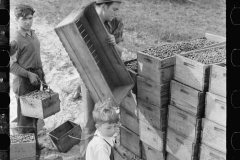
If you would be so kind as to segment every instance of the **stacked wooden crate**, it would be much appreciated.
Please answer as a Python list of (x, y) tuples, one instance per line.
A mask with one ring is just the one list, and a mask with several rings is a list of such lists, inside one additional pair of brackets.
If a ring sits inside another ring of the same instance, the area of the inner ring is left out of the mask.
[(210, 70), (210, 64), (214, 63), (218, 63), (224, 61), (226, 56), (226, 49), (225, 45), (219, 45), (215, 46), (188, 52), (180, 55), (176, 55), (176, 60), (174, 76), (174, 80), (171, 81), (171, 96), (168, 115), (167, 143), (166, 149), (170, 156), (172, 156), (180, 160), (199, 160), (199, 150), (201, 139), (202, 123), (205, 111), (205, 99), (206, 93), (208, 89)]
[[(206, 32), (205, 37), (195, 39), (191, 41), (168, 44), (163, 45), (158, 47), (153, 47), (139, 53), (137, 58), (138, 62), (137, 91), (137, 98), (139, 114), (139, 130), (140, 139), (143, 145), (142, 150), (142, 159), (164, 159), (166, 154), (166, 136), (167, 116), (169, 100), (170, 90), (170, 82), (173, 78), (174, 72), (175, 59), (175, 55), (180, 53), (189, 51), (204, 47), (207, 48), (220, 45), (221, 44), (225, 44), (225, 39), (224, 38), (218, 41), (217, 41), (215, 36), (207, 33)], [(196, 122), (198, 125), (202, 122)], [(172, 107), (171, 110), (172, 113)]]
[(120, 144), (129, 151), (133, 153), (135, 155), (140, 158), (141, 156), (141, 145), (139, 137), (139, 125), (137, 109), (137, 104), (135, 96), (135, 94), (129, 93), (124, 99), (120, 106), (120, 113), (121, 119), (120, 119), (122, 127), (121, 125), (120, 130)]
[(200, 152), (200, 160), (211, 159), (218, 160), (216, 159), (226, 160), (226, 68), (225, 63), (219, 63), (221, 64), (212, 65), (210, 69), (210, 71), (209, 92), (206, 93), (206, 100), (205, 117), (203, 120), (203, 125), (202, 140)]
[[(170, 55), (164, 56), (162, 51), (160, 47), (158, 48), (148, 49), (144, 51), (138, 52), (137, 58), (138, 64), (137, 89), (137, 101), (139, 120), (139, 133), (140, 139), (142, 143), (142, 158), (145, 160), (164, 160), (165, 158), (166, 124), (167, 107), (169, 100), (170, 81), (173, 77), (174, 61), (174, 55)], [(165, 47), (169, 47), (172, 45), (166, 44)]]

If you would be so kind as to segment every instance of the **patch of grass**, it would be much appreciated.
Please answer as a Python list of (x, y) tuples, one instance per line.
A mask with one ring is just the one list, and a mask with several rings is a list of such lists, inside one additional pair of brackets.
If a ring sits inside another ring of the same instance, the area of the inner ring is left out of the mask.
[[(225, 36), (226, 32), (226, 13), (225, 9), (226, 7), (225, 0), (194, 0), (194, 4), (187, 0), (129, 0), (122, 3), (121, 9), (118, 16), (122, 17), (124, 24), (124, 40), (123, 47), (127, 48), (129, 51), (136, 52), (151, 46), (156, 46), (168, 42), (172, 42), (183, 41), (199, 37), (203, 37), (206, 32), (222, 36)], [(44, 0), (40, 1), (36, 0), (16, 0), (10, 2), (14, 5), (20, 2), (29, 3), (36, 9), (36, 16), (46, 19), (49, 24), (54, 27), (74, 9), (90, 2), (87, 0)]]

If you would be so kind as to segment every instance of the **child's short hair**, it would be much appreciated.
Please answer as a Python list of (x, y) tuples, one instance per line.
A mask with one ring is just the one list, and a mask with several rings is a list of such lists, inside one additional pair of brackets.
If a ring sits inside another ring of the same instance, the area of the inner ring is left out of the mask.
[(17, 19), (18, 18), (23, 17), (24, 18), (30, 14), (33, 15), (35, 11), (34, 10), (31, 6), (23, 4), (19, 4), (15, 7), (14, 12), (14, 13)]
[(99, 102), (95, 104), (95, 107), (93, 111), (93, 118), (96, 124), (102, 124), (107, 123), (111, 124), (114, 123), (118, 123), (119, 119), (119, 115), (117, 114), (116, 110), (118, 107), (116, 103), (110, 98), (103, 102)]

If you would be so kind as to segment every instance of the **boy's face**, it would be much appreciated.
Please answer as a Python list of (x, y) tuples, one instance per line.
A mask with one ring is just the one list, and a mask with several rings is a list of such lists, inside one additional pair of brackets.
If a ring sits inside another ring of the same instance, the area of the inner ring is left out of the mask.
[(115, 123), (110, 124), (108, 123), (104, 123), (102, 124), (96, 124), (96, 128), (100, 131), (103, 136), (108, 137), (112, 137), (117, 131), (117, 126), (119, 126)]
[(25, 17), (20, 17), (17, 19), (16, 19), (20, 27), (26, 31), (29, 31), (31, 29), (33, 21), (33, 15), (30, 14)]
[(120, 5), (122, 3), (116, 2), (113, 3), (113, 4), (108, 7), (106, 4), (104, 7), (104, 17), (105, 21), (112, 21), (117, 15), (118, 9), (119, 11)]

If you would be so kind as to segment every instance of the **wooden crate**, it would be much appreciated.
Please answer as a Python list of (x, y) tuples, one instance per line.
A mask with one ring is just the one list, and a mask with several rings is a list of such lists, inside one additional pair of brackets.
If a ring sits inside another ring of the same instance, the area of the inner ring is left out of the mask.
[[(133, 80), (134, 84), (134, 86), (132, 90), (133, 93), (136, 94), (137, 94), (137, 78), (138, 72), (134, 70), (127, 68), (128, 71), (130, 75)], [(137, 63), (137, 59), (131, 59), (133, 60), (125, 61), (124, 62), (125, 67), (128, 63), (130, 63), (136, 61)]]
[(194, 143), (191, 141), (186, 138), (188, 137), (185, 137), (176, 133), (175, 131), (169, 128), (167, 130), (166, 150), (166, 151), (173, 155), (175, 157), (179, 159), (180, 160), (198, 160), (199, 143)]
[(138, 72), (139, 76), (141, 76), (151, 80), (155, 82), (160, 84), (168, 82), (172, 79), (173, 79), (174, 69), (173, 64), (174, 66), (175, 58), (176, 57), (170, 57), (163, 60), (160, 60), (159, 58), (149, 55), (146, 54), (142, 52), (138, 52), (137, 56), (138, 62)]
[(120, 144), (131, 152), (135, 154), (136, 156), (141, 157), (141, 143), (138, 135), (126, 128), (122, 126), (120, 128)]
[[(41, 99), (39, 96), (39, 98), (29, 97), (27, 93), (27, 95), (20, 96), (21, 110), (22, 115), (35, 118), (44, 119), (60, 111), (60, 102), (59, 95), (58, 93), (50, 92), (49, 91), (49, 96)], [(32, 92), (28, 94), (30, 94), (34, 92), (36, 91), (34, 91)], [(40, 93), (43, 91), (37, 91)]]
[(138, 118), (137, 102), (134, 94), (130, 93), (123, 99), (123, 100), (120, 105), (120, 107), (125, 109), (131, 112), (131, 114), (133, 114)]
[(35, 137), (33, 133), (30, 133), (26, 134), (22, 134), (14, 135), (10, 135), (10, 139), (16, 138), (17, 139), (21, 139), (18, 137), (23, 136), (28, 136), (32, 137), (33, 140), (31, 141), (23, 142), (14, 142), (11, 140), (10, 151), (10, 160), (22, 159), (31, 160), (35, 160), (36, 158), (36, 142)]
[(66, 121), (55, 129), (49, 133), (49, 136), (54, 145), (55, 146), (56, 146), (59, 151), (65, 153), (69, 151), (73, 146), (80, 143), (80, 140), (82, 131), (80, 125), (78, 125), (75, 123), (70, 121)]
[(169, 102), (169, 101), (170, 83), (160, 84), (146, 78), (139, 76), (137, 78), (137, 84), (138, 82), (137, 89), (137, 98), (138, 98), (147, 102), (160, 108), (165, 108)]
[[(153, 81), (162, 84), (160, 83), (165, 83), (173, 79), (174, 70), (173, 66), (175, 65), (175, 54), (174, 56), (163, 59), (158, 58), (147, 54), (143, 51), (139, 51), (137, 55), (138, 63), (138, 74), (143, 77), (150, 79)], [(207, 39), (218, 43), (216, 44), (204, 47), (202, 48), (209, 48), (221, 45), (226, 44), (226, 38), (224, 37), (219, 36), (207, 33), (206, 32), (205, 37)]]
[(147, 123), (143, 122), (144, 121), (139, 120), (139, 132), (140, 140), (144, 142), (153, 148), (159, 151), (163, 152), (165, 151), (166, 139), (166, 131), (160, 131), (159, 129), (155, 128)]
[(167, 152), (166, 160), (180, 160), (174, 156), (170, 153)]
[(121, 125), (122, 125), (132, 131), (136, 134), (139, 135), (139, 122), (138, 117), (131, 112), (123, 108), (120, 109), (120, 115), (121, 117), (120, 122), (121, 120)]
[(207, 146), (203, 144), (201, 144), (199, 156), (199, 160), (226, 160), (226, 153), (223, 153), (219, 151)]
[(147, 144), (143, 142), (142, 143), (142, 158), (145, 160), (165, 160), (166, 152), (162, 152), (155, 149)]
[(195, 143), (199, 143), (200, 142), (201, 132), (201, 118), (197, 118), (184, 111), (173, 106), (169, 105), (168, 108), (168, 127), (172, 129), (179, 134), (187, 137), (187, 139)]
[(211, 65), (210, 69), (210, 73), (209, 88), (209, 92), (225, 97), (226, 97), (226, 66), (221, 66), (221, 64), (217, 64), (219, 65)]
[(221, 152), (226, 153), (226, 127), (220, 125), (205, 118), (203, 118), (202, 123), (203, 123), (202, 129), (203, 127), (202, 136), (202, 143), (210, 147), (220, 151)]
[(193, 88), (189, 87), (184, 84), (178, 82), (174, 80), (172, 80), (170, 84), (170, 91), (171, 93), (170, 104), (183, 110), (195, 116), (200, 118), (203, 117), (204, 113), (205, 103), (205, 93), (197, 90)]
[[(210, 69), (211, 64), (204, 64), (186, 57), (185, 56), (192, 53), (200, 53), (209, 49), (212, 49), (210, 48), (206, 48), (208, 49), (203, 49), (187, 52), (183, 54), (179, 55), (176, 55), (176, 63), (174, 71), (174, 80), (176, 80), (181, 83), (187, 84), (187, 85), (196, 89), (200, 91), (206, 92), (207, 91), (209, 87), (209, 83)], [(220, 47), (225, 47), (225, 45), (221, 45), (223, 46), (217, 46)]]
[(216, 95), (209, 92), (207, 92), (206, 95), (206, 101), (205, 114), (205, 118), (221, 125), (225, 127), (226, 127), (226, 118), (227, 114), (226, 109), (226, 98), (221, 96)]
[(106, 38), (110, 35), (109, 34), (100, 19), (96, 11), (93, 3), (85, 8), (78, 8), (72, 12), (59, 24), (55, 27), (55, 31), (59, 37), (69, 56), (80, 75), (83, 81), (89, 90), (94, 101), (96, 102), (105, 100), (111, 97), (115, 100), (117, 104), (120, 104), (123, 99), (129, 92), (133, 87), (134, 83), (131, 77), (118, 54), (116, 48), (106, 42)]
[(167, 118), (167, 108), (160, 108), (150, 104), (151, 103), (144, 102), (143, 100), (139, 99), (138, 100), (138, 110), (139, 120), (140, 120), (148, 124), (149, 125), (153, 126), (155, 128), (159, 129), (160, 131), (164, 131), (166, 130)]
[[(10, 127), (10, 135), (14, 135), (18, 134), (18, 128), (22, 128), (20, 127), (18, 127), (17, 124), (17, 116), (12, 122), (11, 120)], [(37, 124), (37, 133), (39, 133), (42, 129), (45, 124), (44, 120), (42, 119), (38, 119)]]

